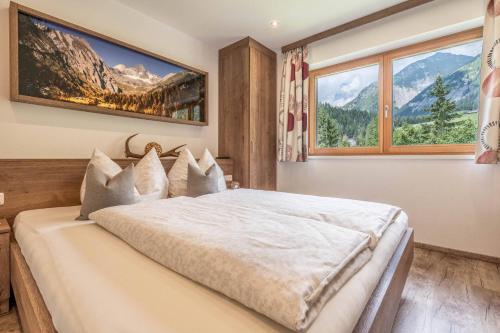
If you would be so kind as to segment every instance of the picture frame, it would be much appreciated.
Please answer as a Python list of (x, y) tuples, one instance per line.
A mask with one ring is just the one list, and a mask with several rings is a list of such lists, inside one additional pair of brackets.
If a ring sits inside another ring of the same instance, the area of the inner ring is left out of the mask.
[(10, 6), (10, 59), (11, 101), (104, 114), (199, 126), (208, 126), (208, 73), (168, 58), (40, 12), (11, 1)]

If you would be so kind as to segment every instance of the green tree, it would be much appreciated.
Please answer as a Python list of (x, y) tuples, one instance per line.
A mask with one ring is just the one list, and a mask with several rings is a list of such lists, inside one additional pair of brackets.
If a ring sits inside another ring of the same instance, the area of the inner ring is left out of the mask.
[(435, 102), (425, 111), (430, 112), (428, 119), (432, 123), (431, 134), (432, 135), (438, 138), (444, 134), (448, 130), (457, 125), (453, 122), (455, 118), (459, 117), (459, 115), (456, 111), (456, 104), (450, 99), (446, 97), (450, 91), (450, 88), (445, 85), (442, 78), (439, 74), (436, 79), (430, 94), (436, 98)]
[(436, 143), (441, 144), (463, 144), (474, 143), (476, 138), (476, 131), (477, 125), (471, 119), (467, 119), (463, 121), (457, 122), (457, 125), (451, 128), (443, 134), (436, 139)]
[(412, 125), (407, 123), (400, 127), (394, 129), (393, 136), (393, 145), (408, 145), (423, 144), (427, 143), (427, 136), (421, 125)]
[(351, 147), (351, 144), (347, 135), (343, 135), (340, 140), (339, 143), (339, 147)]
[(320, 106), (318, 114), (317, 134), (318, 146), (322, 148), (334, 147), (338, 146), (340, 136), (337, 122), (329, 115), (327, 111), (324, 107)]
[(453, 139), (455, 140), (452, 142), (456, 143), (460, 143), (467, 144), (473, 143), (476, 141), (477, 129), (477, 119), (475, 123), (474, 121), (470, 119), (466, 119), (457, 129), (457, 137)]
[[(349, 109), (343, 107), (333, 106), (328, 103), (320, 103), (318, 106), (318, 110), (322, 109), (327, 113), (330, 118), (334, 119), (338, 126), (339, 137), (346, 135), (351, 142), (354, 141), (357, 145), (361, 145), (364, 143), (366, 132), (366, 128), (375, 115), (355, 108)], [(319, 110), (318, 112), (318, 118), (319, 116)]]
[(366, 146), (377, 146), (378, 144), (378, 116), (376, 116), (368, 125), (366, 129), (364, 144)]

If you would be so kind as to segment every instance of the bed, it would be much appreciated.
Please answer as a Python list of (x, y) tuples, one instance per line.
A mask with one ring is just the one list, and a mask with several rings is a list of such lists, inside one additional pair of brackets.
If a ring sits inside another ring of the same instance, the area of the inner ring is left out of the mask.
[[(9, 208), (17, 217), (14, 230), (16, 240), (11, 247), (12, 283), (24, 332), (55, 332), (57, 327), (62, 333), (78, 326), (80, 331), (136, 331), (140, 330), (182, 332), (204, 331), (225, 332), (290, 332), (286, 328), (211, 290), (168, 270), (134, 250), (121, 240), (101, 228), (91, 221), (86, 223), (72, 221), (79, 206), (60, 207), (77, 203), (78, 189), (87, 160), (8, 161), (4, 160), (0, 162), (0, 179), (6, 179), (12, 197), (25, 198), (32, 196), (46, 200)], [(413, 232), (408, 226), (406, 214), (402, 214), (387, 230), (374, 251), (372, 259), (330, 300), (307, 333), (352, 331), (357, 332), (385, 332), (390, 331), (413, 254)], [(226, 174), (231, 174), (232, 162), (223, 159), (220, 163)], [(70, 167), (61, 175), (61, 166), (69, 163)], [(18, 177), (16, 183), (12, 177), (15, 172)], [(166, 170), (172, 162), (164, 162)], [(19, 182), (21, 172), (24, 176), (23, 182)], [(126, 159), (119, 164), (130, 163)], [(47, 207), (61, 208), (33, 209)], [(53, 186), (45, 186), (51, 181)]]

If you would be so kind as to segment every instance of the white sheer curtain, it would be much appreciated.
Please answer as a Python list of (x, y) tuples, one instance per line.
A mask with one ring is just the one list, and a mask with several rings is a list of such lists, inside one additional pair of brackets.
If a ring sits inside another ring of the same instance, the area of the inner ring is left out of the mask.
[(500, 0), (485, 0), (485, 19), (483, 37), (484, 42), (483, 49), (481, 72), (481, 83), (480, 102), (479, 119), (478, 138), (476, 146), (476, 162), (483, 164), (493, 164), (498, 163), (499, 159), (500, 123)]
[(283, 61), (279, 113), (279, 126), (278, 137), (279, 161), (306, 162), (308, 153), (307, 132), (307, 123), (309, 100), (308, 92), (309, 88), (309, 76), (308, 51), (307, 47), (302, 47), (286, 52), (283, 56)]

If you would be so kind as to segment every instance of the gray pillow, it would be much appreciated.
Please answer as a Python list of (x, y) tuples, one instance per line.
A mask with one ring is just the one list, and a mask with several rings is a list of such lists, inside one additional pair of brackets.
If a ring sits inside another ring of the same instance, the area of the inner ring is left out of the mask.
[(204, 174), (199, 167), (188, 164), (188, 172), (187, 191), (187, 195), (191, 197), (195, 197), (207, 194), (219, 192), (218, 181), (219, 177), (215, 164), (208, 168)]
[(108, 176), (92, 163), (87, 167), (86, 180), (86, 194), (82, 203), (80, 215), (76, 220), (89, 220), (88, 215), (95, 211), (108, 207), (120, 205), (126, 205), (136, 203), (138, 199), (134, 191), (135, 187), (135, 183), (134, 168), (133, 164), (123, 170), (112, 178)]

